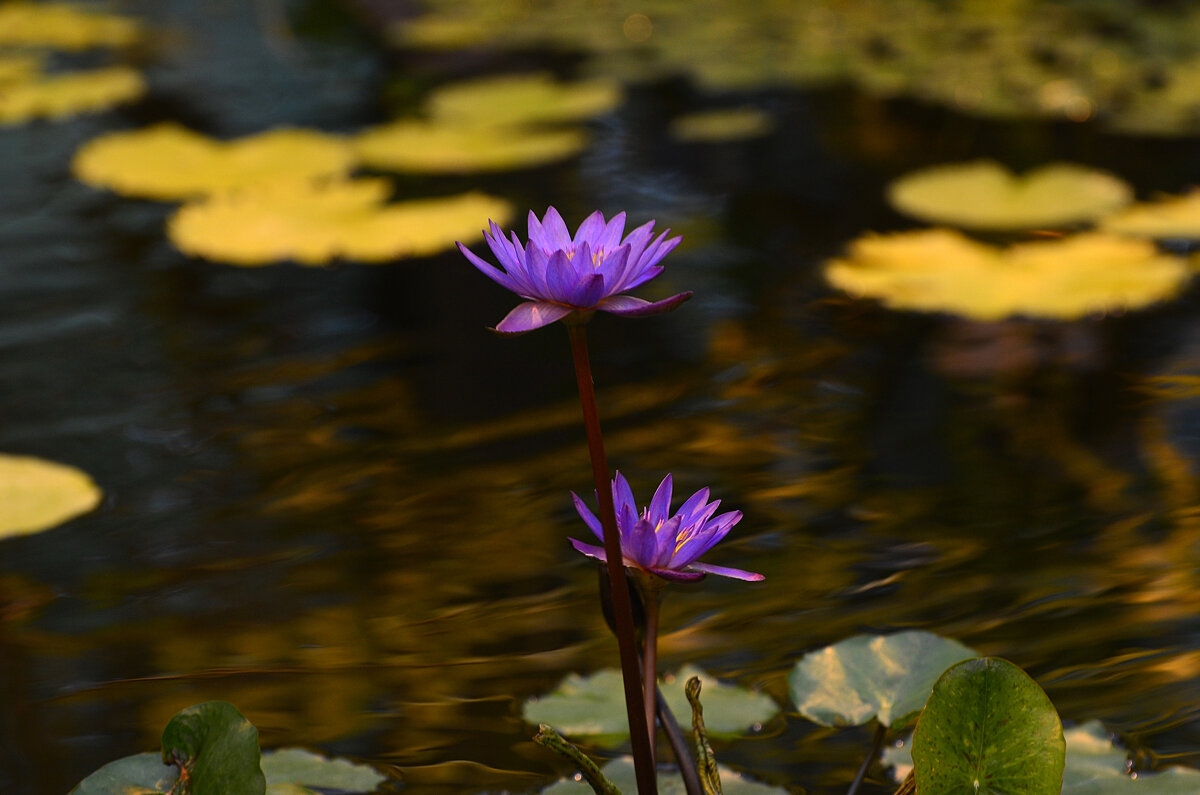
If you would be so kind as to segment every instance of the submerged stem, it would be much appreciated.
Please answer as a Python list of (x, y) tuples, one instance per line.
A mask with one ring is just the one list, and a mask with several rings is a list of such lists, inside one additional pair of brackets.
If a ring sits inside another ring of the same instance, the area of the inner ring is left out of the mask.
[(871, 747), (846, 795), (856, 795), (857, 791), (861, 785), (872, 763), (878, 754), (882, 746), (887, 730), (887, 726), (881, 723), (876, 730)]
[(612, 495), (612, 486), (604, 451), (588, 351), (585, 325), (563, 320), (569, 335), (599, 508), (599, 518), (603, 529), (606, 563), (612, 594), (614, 621), (618, 643), (637, 782), (640, 795), (656, 795), (656, 775), (650, 738), (645, 717), (645, 701), (638, 671), (638, 660), (628, 581), (625, 573)]

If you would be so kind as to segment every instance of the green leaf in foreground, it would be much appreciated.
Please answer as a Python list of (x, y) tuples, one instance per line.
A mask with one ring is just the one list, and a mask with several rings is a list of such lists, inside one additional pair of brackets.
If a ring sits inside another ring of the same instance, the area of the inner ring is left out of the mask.
[[(719, 766), (723, 795), (786, 795), (788, 790), (767, 785), (745, 777), (723, 766)], [(623, 793), (637, 793), (637, 787), (634, 767), (631, 757), (622, 757), (611, 761), (602, 767), (603, 775)], [(682, 779), (676, 769), (664, 769), (659, 772), (657, 781), (659, 795), (687, 795)], [(592, 789), (586, 782), (565, 778), (542, 791), (542, 795), (591, 795)]]
[(190, 707), (176, 714), (164, 730), (162, 737), (162, 761), (177, 764), (190, 785), (182, 795), (264, 795), (267, 783), (261, 769), (257, 729), (230, 703), (219, 701), (210, 701)]
[(920, 717), (912, 742), (917, 795), (1059, 795), (1062, 788), (1065, 744), (1058, 714), (1042, 689), (1018, 667), (999, 658), (979, 658), (955, 664), (939, 678)]
[(902, 728), (921, 710), (936, 680), (947, 667), (962, 660), (977, 657), (978, 653), (957, 642), (924, 631), (908, 631), (887, 635), (859, 635), (805, 655), (794, 667), (788, 678), (791, 695), (799, 713), (810, 720), (825, 726), (849, 726), (865, 724), (873, 718), (893, 729)]
[[(556, 689), (545, 696), (526, 701), (522, 708), (523, 719), (534, 724), (547, 723), (566, 736), (590, 736), (595, 742), (617, 744), (629, 735), (620, 671), (604, 669), (589, 676), (568, 675)], [(731, 736), (747, 731), (771, 718), (779, 712), (779, 707), (767, 696), (742, 687), (721, 683), (698, 668), (686, 666), (672, 677), (659, 683), (671, 709), (677, 717), (692, 714), (683, 689), (690, 676), (698, 676), (703, 684), (705, 716), (708, 732), (715, 736)]]
[(370, 766), (353, 763), (345, 759), (330, 759), (299, 748), (287, 748), (262, 754), (261, 767), (268, 786), (268, 792), (276, 792), (279, 786), (288, 784), (347, 793), (359, 793), (372, 792), (387, 778)]

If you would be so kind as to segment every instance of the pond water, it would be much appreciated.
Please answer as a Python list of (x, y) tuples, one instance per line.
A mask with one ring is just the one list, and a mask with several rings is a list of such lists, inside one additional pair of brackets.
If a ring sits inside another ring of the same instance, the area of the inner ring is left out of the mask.
[[(205, 699), (232, 701), (258, 726), (264, 747), (300, 745), (361, 758), (399, 773), (412, 794), (536, 790), (569, 770), (532, 743), (519, 706), (569, 674), (616, 664), (616, 648), (596, 605), (596, 568), (565, 541), (582, 530), (568, 493), (592, 488), (565, 333), (556, 326), (514, 339), (488, 333), (514, 302), (455, 253), (376, 266), (237, 268), (184, 257), (163, 236), (169, 206), (123, 198), (73, 181), (68, 164), (77, 147), (102, 132), (173, 119), (220, 138), (291, 124), (348, 133), (412, 107), (430, 86), (451, 77), (541, 66), (572, 74), (573, 57), (527, 51), (504, 56), (396, 54), (370, 33), (384, 15), (413, 9), (293, 3), (288, 37), (262, 34), (270, 3), (159, 1), (125, 5), (166, 32), (143, 54), (149, 99), (106, 114), (1, 128), (0, 450), (70, 463), (92, 474), (107, 495), (97, 511), (40, 534), (0, 542), (0, 781), (3, 792), (57, 795), (110, 759), (157, 747), (160, 730), (175, 711)], [(1198, 493), (1200, 334), (1195, 290), (1148, 310), (1063, 322), (971, 323), (942, 315), (899, 313), (841, 295), (823, 283), (821, 265), (861, 233), (913, 227), (884, 203), (885, 184), (916, 166), (987, 156), (1020, 168), (1064, 159), (1120, 173), (1143, 196), (1200, 182), (1197, 139), (1120, 136), (1088, 121), (992, 120), (848, 87), (702, 90), (680, 74), (630, 84), (618, 109), (588, 123), (590, 144), (580, 156), (549, 167), (480, 176), (401, 179), (402, 195), (481, 189), (539, 213), (553, 203), (573, 225), (595, 208), (680, 231), (685, 239), (643, 297), (696, 291), (676, 313), (636, 321), (597, 316), (589, 331), (610, 460), (645, 496), (668, 470), (684, 493), (706, 486), (746, 517), (709, 560), (766, 574), (762, 584), (711, 579), (671, 591), (663, 607), (662, 668), (691, 663), (786, 702), (786, 672), (804, 652), (860, 632), (924, 628), (1018, 663), (1040, 682), (1066, 721), (1101, 720), (1140, 753), (1141, 764), (1195, 763), (1200, 741), (1200, 497)], [(746, 738), (717, 744), (722, 762), (798, 792), (843, 793), (869, 742), (869, 729), (830, 732), (786, 714)], [(667, 121), (686, 110), (748, 103), (770, 112), (775, 132), (744, 142), (681, 145), (667, 137)], [(876, 777), (864, 792), (892, 791)]]

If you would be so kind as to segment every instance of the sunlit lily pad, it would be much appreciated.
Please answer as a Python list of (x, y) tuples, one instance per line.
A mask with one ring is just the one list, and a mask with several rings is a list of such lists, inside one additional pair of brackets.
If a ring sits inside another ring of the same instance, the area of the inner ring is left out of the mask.
[(345, 759), (329, 758), (298, 748), (287, 748), (261, 753), (261, 768), (266, 778), (268, 795), (276, 795), (287, 787), (289, 792), (312, 792), (319, 790), (343, 793), (360, 793), (373, 792), (387, 778), (370, 766), (354, 763)]
[(178, 200), (260, 185), (275, 179), (292, 180), (337, 176), (346, 173), (354, 164), (353, 152), (343, 139), (309, 130), (279, 129), (227, 142), (215, 140), (173, 123), (164, 123), (134, 131), (113, 133), (96, 138), (79, 149), (72, 164), (73, 173), (82, 181), (126, 195), (159, 200)]
[(447, 84), (431, 94), (427, 102), (428, 112), (440, 122), (455, 125), (496, 125), (576, 121), (586, 119), (612, 110), (621, 100), (621, 88), (615, 81), (599, 79), (569, 83), (557, 82), (548, 72), (502, 76)]
[(32, 457), (0, 454), (0, 522), (0, 538), (29, 534), (50, 528), (93, 509), (99, 504), (102, 492), (87, 474), (73, 467)]
[[(522, 710), (525, 720), (534, 724), (547, 723), (566, 736), (588, 736), (601, 743), (622, 741), (628, 734), (627, 719), (621, 674), (617, 670), (605, 669), (588, 676), (569, 675), (548, 695), (526, 701)], [(709, 735), (716, 736), (740, 734), (766, 722), (779, 712), (779, 707), (768, 696), (738, 686), (720, 683), (698, 668), (685, 666), (671, 679), (660, 684), (672, 712), (684, 723), (691, 712), (683, 686), (691, 676), (698, 676), (702, 681), (704, 716)]]
[(63, 3), (38, 3), (18, 1), (0, 4), (0, 45), (54, 48), (68, 50), (81, 50), (96, 47), (126, 46), (135, 42), (142, 36), (141, 24), (135, 19), (90, 10), (78, 5)]
[[(1063, 732), (1066, 745), (1066, 757), (1062, 782), (1062, 795), (1192, 795), (1200, 790), (1200, 771), (1188, 767), (1172, 766), (1160, 771), (1140, 771), (1135, 779), (1127, 773), (1127, 753), (1113, 744), (1108, 734), (1099, 721), (1091, 721)], [(891, 768), (896, 781), (903, 780), (912, 768), (911, 740), (886, 748), (882, 756), (883, 764)]]
[(946, 668), (955, 663), (978, 656), (976, 652), (955, 641), (922, 631), (906, 631), (887, 635), (858, 635), (804, 655), (788, 676), (791, 697), (801, 715), (824, 726), (855, 726), (874, 720), (893, 728), (902, 728), (922, 709), (934, 683)]
[(584, 131), (576, 129), (512, 129), (490, 125), (465, 126), (415, 120), (401, 120), (366, 130), (354, 140), (356, 151), (366, 165), (383, 170), (424, 173), (463, 173), (504, 170), (544, 165), (564, 159), (580, 152), (587, 142)]
[(901, 177), (888, 187), (888, 199), (897, 210), (924, 220), (972, 229), (993, 230), (1016, 230), (1059, 227), (1092, 220), (1131, 202), (1132, 192), (1128, 185), (1110, 174), (1081, 166), (1066, 164), (1048, 165), (1018, 176), (992, 160), (935, 166)]
[(0, 124), (16, 124), (40, 118), (53, 119), (102, 110), (139, 99), (146, 91), (146, 84), (138, 71), (125, 67), (117, 66), (101, 69), (48, 75), (26, 80), (7, 82), (0, 89)]
[[(723, 795), (786, 795), (787, 789), (765, 785), (718, 764)], [(600, 769), (606, 778), (622, 793), (634, 793), (638, 792), (634, 765), (631, 757), (620, 757), (609, 762)], [(657, 788), (660, 795), (686, 795), (686, 790), (677, 769), (661, 769), (657, 777)], [(541, 795), (585, 795), (593, 791), (586, 781), (569, 778), (560, 781), (543, 790)]]
[(714, 143), (749, 139), (769, 134), (774, 128), (773, 122), (769, 114), (759, 109), (751, 107), (714, 110), (690, 114), (674, 119), (669, 128), (669, 134), (675, 139), (686, 142)]
[(930, 312), (946, 312), (986, 321), (1018, 316), (1072, 320), (1089, 314), (1138, 308), (1169, 298), (1179, 291), (1191, 275), (1186, 260), (1162, 253), (1148, 241), (1100, 233), (1086, 233), (1055, 240), (1033, 242), (1000, 248), (973, 241), (954, 231), (937, 229), (862, 238), (852, 244), (849, 257), (828, 262), (824, 273), (831, 284), (856, 296), (876, 298), (891, 308)]
[(1105, 218), (1100, 224), (1103, 229), (1114, 233), (1158, 239), (1200, 239), (1200, 189), (1195, 189), (1182, 196), (1165, 196), (1156, 201), (1134, 204)]
[(452, 247), (457, 240), (468, 241), (478, 238), (490, 218), (504, 224), (512, 216), (512, 208), (506, 201), (479, 193), (385, 204), (393, 186), (385, 179), (322, 182), (270, 183), (257, 189), (219, 195), (183, 207), (168, 221), (168, 236), (181, 251), (194, 256), (239, 265), (260, 265), (289, 259), (307, 265), (322, 265), (339, 258), (372, 263), (433, 254)]

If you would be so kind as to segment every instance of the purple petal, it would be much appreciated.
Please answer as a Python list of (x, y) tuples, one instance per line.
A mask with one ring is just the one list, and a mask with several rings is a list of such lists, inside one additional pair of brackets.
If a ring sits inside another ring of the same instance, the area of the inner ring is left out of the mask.
[(549, 324), (575, 311), (569, 307), (554, 303), (539, 301), (532, 301), (523, 303), (514, 308), (496, 327), (496, 331), (507, 334), (517, 334), (524, 333)]
[(586, 277), (576, 285), (567, 303), (580, 308), (591, 308), (604, 296), (604, 280), (600, 273), (595, 273)]
[(690, 571), (685, 569), (651, 568), (650, 572), (664, 579), (675, 582), (693, 582), (702, 579), (706, 576), (704, 572), (698, 571)]
[(659, 485), (652, 499), (648, 512), (650, 521), (657, 523), (664, 521), (668, 516), (673, 487), (672, 475), (668, 474)]
[(630, 530), (628, 547), (623, 547), (623, 554), (625, 558), (634, 560), (640, 568), (648, 568), (656, 564), (657, 544), (657, 536), (654, 526), (648, 521), (644, 519), (638, 519)]
[(546, 297), (558, 302), (566, 304), (572, 303), (570, 299), (577, 286), (576, 281), (575, 269), (563, 250), (558, 250), (551, 255), (546, 266), (546, 280), (548, 292)]
[(693, 293), (688, 291), (665, 299), (652, 303), (631, 296), (621, 295), (606, 298), (596, 304), (596, 308), (613, 314), (630, 317), (641, 317), (670, 311), (691, 297)]
[(664, 522), (659, 526), (655, 526), (655, 534), (656, 542), (652, 559), (645, 561), (652, 567), (664, 567), (671, 563), (674, 553), (675, 546), (681, 523), (677, 516)]
[(481, 272), (503, 287), (519, 294), (523, 294), (521, 287), (514, 279), (494, 266), (478, 257), (460, 242), (457, 242), (459, 249), (468, 260)]
[(628, 278), (629, 264), (629, 247), (624, 245), (604, 255), (599, 267), (598, 272), (602, 274), (606, 285), (606, 293), (611, 295), (621, 291), (623, 282)]
[(601, 546), (597, 546), (581, 542), (573, 538), (568, 538), (569, 541), (576, 550), (590, 557), (603, 561), (607, 561), (605, 549)]
[(689, 568), (696, 571), (728, 577), (746, 581), (761, 581), (765, 579), (765, 575), (751, 572), (735, 568), (724, 567), (701, 563), (692, 563)]
[(727, 535), (729, 528), (727, 527), (722, 530), (705, 528), (697, 532), (677, 547), (671, 560), (671, 564), (676, 567), (683, 567), (692, 563), (706, 553)]
[(542, 219), (541, 229), (546, 243), (545, 247), (547, 251), (560, 250), (570, 250), (572, 246), (572, 240), (566, 225), (556, 209), (551, 205)]
[(485, 239), (498, 260), (505, 270), (511, 273), (522, 268), (522, 260), (517, 254), (517, 250), (505, 239), (503, 231), (494, 221), (490, 221), (490, 231), (485, 234)]
[(640, 260), (647, 244), (651, 239), (653, 235), (654, 220), (638, 227), (623, 239), (623, 244), (630, 246), (630, 260), (635, 263)]
[(587, 217), (578, 229), (573, 240), (573, 244), (575, 248), (579, 248), (582, 243), (588, 242), (595, 246), (595, 242), (600, 235), (605, 231), (605, 221), (601, 212), (597, 210)]
[(552, 297), (547, 284), (546, 271), (549, 255), (531, 239), (527, 244), (525, 253), (526, 263), (525, 271), (527, 280), (530, 285), (534, 298), (547, 299)]
[(585, 503), (573, 491), (571, 492), (575, 507), (579, 515), (592, 531), (599, 540), (603, 541), (602, 525), (598, 519), (591, 511)]
[(544, 250), (551, 249), (541, 223), (531, 209), (528, 215), (528, 238), (530, 243)]
[(621, 238), (624, 228), (626, 217), (626, 212), (620, 212), (611, 219), (601, 234), (600, 234), (593, 245), (605, 252), (611, 251), (618, 247), (621, 243)]
[(707, 504), (710, 490), (706, 487), (696, 492), (687, 499), (676, 513), (678, 515), (682, 517), (689, 517), (695, 514), (698, 509)]
[(613, 496), (617, 514), (620, 515), (625, 507), (633, 509), (636, 515), (637, 511), (636, 501), (630, 486), (624, 476), (618, 471), (614, 474), (613, 485)]
[(639, 520), (636, 507), (631, 504), (626, 504), (621, 506), (616, 515), (621, 545), (624, 554), (629, 554), (630, 550), (629, 539)]

